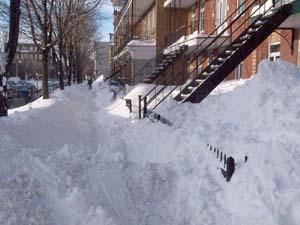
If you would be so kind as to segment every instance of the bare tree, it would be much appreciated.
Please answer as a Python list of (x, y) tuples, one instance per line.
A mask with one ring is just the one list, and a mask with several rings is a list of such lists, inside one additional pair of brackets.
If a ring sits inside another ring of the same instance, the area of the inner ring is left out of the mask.
[[(19, 25), (21, 12), (20, 8), (21, 2), (21, 0), (12, 0), (10, 1), (9, 14), (9, 33), (8, 42), (6, 46), (5, 51), (7, 55), (5, 69), (6, 75), (13, 62), (15, 55), (18, 43), (19, 33)], [(7, 115), (7, 111), (6, 96), (1, 93), (0, 94), (0, 116), (4, 116)], [(4, 75), (0, 74), (0, 82), (1, 92), (6, 92), (3, 88), (3, 76)], [(1, 8), (5, 7), (2, 3)]]
[(55, 56), (60, 74), (59, 78), (60, 82), (60, 88), (64, 89), (64, 79), (63, 58), (65, 58), (65, 65), (69, 64), (66, 55), (66, 48), (68, 37), (83, 19), (90, 14), (101, 5), (102, 0), (24, 0), (27, 14), (30, 26), (30, 30), (33, 41), (42, 53), (43, 57), (44, 72), (43, 79), (43, 98), (45, 99), (49, 98), (48, 85), (48, 74), (49, 54), (51, 50), (55, 51), (53, 56)]
[(52, 38), (52, 34), (53, 32), (51, 22), (52, 16), (55, 0), (25, 0), (25, 5), (27, 13), (28, 18), (30, 23), (30, 27), (32, 39), (36, 46), (42, 54), (43, 68), (43, 99), (49, 99), (48, 81), (49, 73), (48, 69), (49, 59), (49, 54), (50, 50), (55, 43)]

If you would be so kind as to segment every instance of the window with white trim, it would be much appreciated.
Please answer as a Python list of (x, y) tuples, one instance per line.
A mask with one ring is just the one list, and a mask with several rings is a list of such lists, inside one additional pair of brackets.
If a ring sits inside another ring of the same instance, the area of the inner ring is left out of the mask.
[(192, 6), (191, 21), (191, 32), (192, 34), (195, 30), (196, 32), (197, 26), (197, 16), (196, 9), (196, 5), (194, 5)]
[(245, 5), (245, 0), (237, 0), (237, 14), (239, 15), (243, 13), (245, 9), (246, 3)]
[(204, 28), (205, 24), (204, 26), (205, 20), (205, 13), (204, 0), (202, 0), (200, 3), (200, 8), (199, 23), (199, 31), (200, 33), (204, 33)]
[(242, 63), (241, 63), (236, 67), (235, 72), (235, 79), (238, 80), (242, 78)]
[(268, 58), (270, 61), (274, 61), (280, 58), (280, 43), (272, 43), (270, 44), (269, 45)]

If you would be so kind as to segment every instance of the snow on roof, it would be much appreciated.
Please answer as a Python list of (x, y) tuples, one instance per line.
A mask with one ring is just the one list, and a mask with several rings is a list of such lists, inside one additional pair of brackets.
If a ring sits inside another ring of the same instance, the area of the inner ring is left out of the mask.
[(155, 47), (156, 45), (156, 41), (154, 40), (132, 40), (126, 45), (129, 46), (143, 46), (147, 47), (145, 46)]

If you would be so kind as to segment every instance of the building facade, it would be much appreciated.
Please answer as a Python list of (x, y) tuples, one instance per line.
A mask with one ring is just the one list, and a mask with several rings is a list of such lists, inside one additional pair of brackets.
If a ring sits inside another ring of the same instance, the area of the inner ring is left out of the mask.
[(105, 77), (109, 76), (110, 72), (110, 65), (109, 61), (110, 55), (110, 42), (96, 42), (95, 45), (95, 70), (97, 76), (103, 75)]
[[(37, 48), (34, 43), (25, 43), (19, 42), (18, 45), (12, 67), (11, 68), (9, 72), (10, 76), (16, 76), (22, 78), (20, 79), (41, 77), (43, 73), (42, 60), (42, 55)], [(52, 60), (53, 59), (50, 55), (49, 72), (50, 78), (55, 78), (57, 74), (56, 69)]]
[[(155, 66), (161, 65), (160, 59), (167, 54), (171, 55), (178, 50), (183, 52), (167, 71), (159, 72), (171, 77), (168, 81), (169, 84), (183, 82), (188, 78), (192, 78), (197, 74), (238, 36), (247, 28), (253, 19), (260, 14), (262, 9), (272, 10), (284, 2), (293, 2), (292, 0), (278, 1), (267, 0), (263, 1), (247, 0), (112, 0), (114, 7), (114, 33), (111, 40), (111, 58), (110, 63), (112, 71), (120, 71), (118, 76), (130, 85), (145, 81), (145, 76), (151, 72)], [(300, 25), (299, 8), (293, 15), (282, 24), (241, 63), (235, 69), (226, 79), (233, 79), (248, 78), (257, 73), (258, 63), (264, 59), (272, 60), (281, 59), (300, 65)], [(173, 75), (184, 67), (188, 76), (181, 79)], [(186, 64), (192, 57), (192, 63)]]

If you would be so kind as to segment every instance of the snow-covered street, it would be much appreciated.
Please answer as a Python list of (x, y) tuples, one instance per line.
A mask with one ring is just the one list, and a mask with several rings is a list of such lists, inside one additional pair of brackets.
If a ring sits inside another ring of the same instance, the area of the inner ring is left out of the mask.
[[(26, 106), (11, 110), (8, 118), (0, 118), (0, 224), (11, 225), (192, 225), (216, 225), (220, 224), (233, 225), (259, 224), (270, 225), (300, 225), (300, 176), (298, 171), (300, 163), (300, 87), (300, 73), (298, 68), (282, 61), (270, 62), (264, 61), (260, 66), (258, 75), (247, 81), (226, 82), (202, 103), (193, 105), (189, 103), (181, 105), (169, 100), (158, 111), (174, 123), (172, 127), (159, 123), (154, 123), (147, 119), (140, 121), (134, 120), (122, 98), (112, 102), (112, 96), (106, 84), (95, 82), (93, 89), (89, 91), (86, 84), (70, 87), (63, 91), (56, 91), (49, 100), (38, 100)], [(219, 170), (224, 166), (208, 148), (207, 144), (215, 146), (228, 155), (232, 155), (236, 161), (236, 171), (230, 183), (226, 182)], [(143, 86), (138, 86), (127, 96), (135, 95), (145, 92)], [(250, 157), (244, 164), (244, 156)]]

